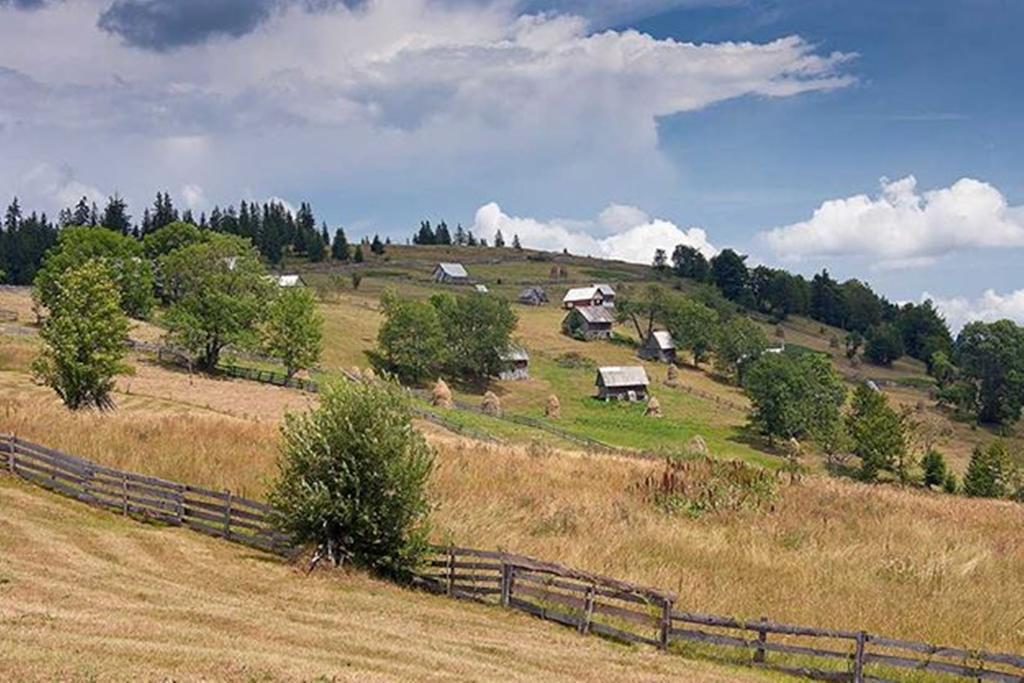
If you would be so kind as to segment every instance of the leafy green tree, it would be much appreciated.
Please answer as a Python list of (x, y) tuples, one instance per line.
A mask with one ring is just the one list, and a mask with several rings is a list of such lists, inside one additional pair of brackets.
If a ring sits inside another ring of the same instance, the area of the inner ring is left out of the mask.
[(671, 258), (673, 270), (676, 275), (702, 282), (709, 282), (711, 274), (710, 265), (702, 253), (693, 247), (680, 244), (674, 248)]
[(856, 357), (860, 349), (864, 342), (864, 338), (859, 331), (854, 330), (845, 336), (845, 354), (848, 359), (852, 359)]
[(363, 263), (365, 259), (361, 244), (356, 246), (354, 255), (353, 260), (356, 263)]
[(745, 262), (746, 256), (742, 256), (731, 249), (724, 249), (711, 260), (711, 277), (713, 282), (727, 299), (744, 304), (750, 295), (748, 287), (749, 281), (749, 273)]
[(831, 278), (827, 270), (823, 270), (820, 274), (815, 275), (812, 280), (810, 288), (810, 296), (809, 311), (812, 318), (823, 323), (840, 327), (845, 327), (846, 318), (845, 303), (840, 286), (835, 280)]
[(956, 380), (957, 374), (957, 370), (950, 359), (948, 354), (943, 351), (936, 351), (931, 356), (928, 363), (929, 373), (936, 381), (937, 386), (941, 390), (946, 388)]
[(262, 334), (262, 345), (265, 352), (272, 357), (279, 358), (285, 366), (288, 377), (292, 377), (299, 370), (312, 368), (319, 361), (323, 344), (323, 319), (316, 309), (316, 302), (312, 292), (303, 288), (281, 288), (274, 296), (268, 310)]
[(855, 391), (850, 413), (847, 418), (848, 431), (852, 440), (854, 454), (861, 458), (861, 476), (868, 481), (874, 481), (882, 470), (895, 472), (900, 462), (905, 462), (905, 455), (907, 448), (907, 437), (899, 414), (889, 406), (886, 397), (880, 392), (862, 383)]
[(652, 262), (652, 268), (660, 273), (666, 270), (668, 266), (668, 257), (666, 252), (664, 249), (658, 248), (655, 252)]
[(1011, 472), (1011, 465), (1008, 452), (1004, 443), (1000, 441), (994, 441), (987, 448), (975, 447), (963, 481), (963, 492), (967, 495), (973, 497), (999, 498), (1009, 494), (1008, 482)]
[(277, 525), (300, 541), (316, 545), (316, 559), (325, 558), (337, 565), (347, 562), (389, 576), (403, 577), (416, 567), (427, 549), (429, 503), (426, 488), (433, 465), (433, 453), (423, 437), (413, 427), (409, 398), (397, 387), (389, 383), (342, 382), (326, 385), (320, 396), (320, 405), (309, 412), (287, 414), (282, 431), (284, 442), (279, 475), (269, 495)]
[(224, 347), (231, 344), (243, 347), (255, 347), (257, 326), (271, 301), (273, 286), (250, 241), (236, 236), (213, 234), (208, 241), (183, 247), (161, 258), (160, 267), (164, 277), (173, 282), (176, 296), (166, 316), (170, 339), (193, 354), (201, 369), (210, 370), (215, 368)]
[(725, 322), (719, 329), (718, 338), (715, 345), (715, 362), (719, 370), (734, 375), (738, 384), (743, 384), (744, 368), (758, 358), (769, 345), (767, 336), (761, 327), (746, 317), (737, 315)]
[(782, 354), (764, 354), (750, 365), (744, 380), (744, 388), (752, 404), (750, 423), (768, 437), (770, 444), (776, 438), (786, 439), (811, 437), (817, 440), (831, 439), (840, 421), (840, 410), (845, 401), (845, 387), (826, 357), (816, 354), (807, 354), (795, 359)]
[(678, 348), (690, 351), (695, 367), (705, 361), (715, 344), (718, 332), (719, 316), (715, 310), (689, 297), (679, 297), (672, 304), (665, 315), (664, 324), (672, 336)]
[(878, 365), (888, 366), (904, 355), (902, 336), (899, 331), (893, 324), (884, 323), (869, 329), (864, 354), (867, 359)]
[(69, 269), (78, 267), (91, 260), (98, 260), (105, 264), (119, 291), (121, 307), (131, 317), (144, 318), (148, 316), (153, 304), (154, 279), (151, 264), (141, 257), (141, 247), (137, 241), (108, 229), (99, 227), (69, 227), (60, 231), (57, 243), (45, 256), (42, 266), (36, 275), (35, 283), (41, 303), (49, 309), (58, 291), (57, 281), (62, 273)]
[(54, 290), (49, 303), (50, 315), (44, 322), (40, 335), (43, 341), (43, 347), (33, 366), (38, 376), (55, 390), (67, 407), (73, 410), (88, 407), (107, 409), (114, 407), (110, 394), (113, 389), (115, 376), (128, 370), (122, 361), (126, 349), (124, 343), (128, 330), (128, 320), (121, 309), (118, 290), (105, 263), (93, 260), (64, 270), (52, 282)]
[(1009, 320), (1002, 320), (994, 323), (974, 322), (965, 325), (958, 336), (955, 347), (955, 359), (965, 384), (970, 389), (968, 402), (976, 413), (979, 421), (986, 423), (1009, 424), (1019, 419), (1024, 398), (1024, 330)]
[(909, 302), (899, 309), (897, 323), (902, 335), (907, 355), (923, 361), (928, 362), (933, 353), (940, 351), (949, 354), (952, 349), (952, 339), (945, 321), (935, 308), (931, 300), (927, 300), (919, 306)]
[(181, 221), (174, 221), (144, 236), (142, 242), (142, 251), (147, 258), (155, 260), (177, 249), (204, 241), (207, 237), (197, 226)]
[(616, 302), (615, 315), (619, 323), (631, 322), (634, 327), (638, 340), (642, 343), (651, 332), (656, 322), (664, 322), (668, 311), (672, 303), (669, 296), (663, 288), (656, 285), (648, 285), (639, 294), (629, 291), (620, 293)]
[(845, 314), (844, 325), (845, 329), (856, 331), (863, 333), (876, 326), (882, 322), (883, 307), (880, 299), (867, 284), (855, 279), (850, 279), (843, 283), (839, 288), (843, 303), (842, 307)]
[(923, 482), (926, 487), (939, 487), (943, 486), (949, 473), (946, 464), (945, 459), (941, 453), (934, 449), (930, 449), (924, 456), (921, 461), (921, 465), (923, 472)]
[(392, 290), (384, 293), (381, 303), (384, 320), (378, 332), (377, 343), (378, 352), (387, 370), (404, 382), (416, 384), (435, 377), (444, 364), (446, 344), (445, 337), (436, 307), (428, 303), (412, 300), (401, 299)]
[(519, 319), (505, 299), (475, 292), (456, 297), (446, 294), (433, 295), (430, 301), (437, 310), (440, 323), (445, 335), (446, 349), (445, 366), (450, 374), (479, 382), (498, 374), (503, 364), (501, 354), (510, 346), (511, 336)]

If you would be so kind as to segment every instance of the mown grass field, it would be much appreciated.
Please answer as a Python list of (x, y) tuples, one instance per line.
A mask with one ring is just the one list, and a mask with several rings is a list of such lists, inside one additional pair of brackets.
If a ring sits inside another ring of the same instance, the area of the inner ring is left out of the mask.
[(318, 571), (311, 574), (274, 558), (184, 530), (144, 525), (93, 509), (0, 474), (0, 671), (6, 681), (206, 680), (229, 681), (423, 681), (512, 680), (735, 681), (784, 680), (778, 676), (656, 653), (652, 648), (624, 648), (511, 612), (402, 589), (351, 571)]

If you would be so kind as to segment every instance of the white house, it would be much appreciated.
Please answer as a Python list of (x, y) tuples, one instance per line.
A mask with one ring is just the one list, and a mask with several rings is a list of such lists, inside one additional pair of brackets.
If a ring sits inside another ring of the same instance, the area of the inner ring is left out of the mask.
[(570, 288), (563, 298), (563, 307), (567, 309), (589, 306), (597, 306), (614, 307), (615, 291), (608, 284), (595, 284), (588, 287)]

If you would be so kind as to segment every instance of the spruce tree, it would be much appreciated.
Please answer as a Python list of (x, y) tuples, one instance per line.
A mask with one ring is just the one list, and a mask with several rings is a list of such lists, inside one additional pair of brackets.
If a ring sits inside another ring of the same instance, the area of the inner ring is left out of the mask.
[(72, 225), (85, 226), (92, 224), (90, 222), (91, 210), (87, 199), (84, 195), (78, 202), (72, 212)]
[(104, 227), (127, 236), (131, 230), (131, 217), (127, 212), (127, 202), (116, 193), (109, 198), (106, 206), (104, 209), (100, 223)]
[(498, 229), (495, 234), (494, 239), (494, 247), (501, 248), (505, 247), (505, 243), (503, 235), (500, 229)]
[(332, 248), (332, 258), (345, 262), (349, 260), (350, 256), (350, 247), (343, 228), (338, 228), (335, 233)]
[(513, 249), (518, 250), (522, 250), (522, 246), (518, 234), (514, 234), (513, 239), (512, 245)]

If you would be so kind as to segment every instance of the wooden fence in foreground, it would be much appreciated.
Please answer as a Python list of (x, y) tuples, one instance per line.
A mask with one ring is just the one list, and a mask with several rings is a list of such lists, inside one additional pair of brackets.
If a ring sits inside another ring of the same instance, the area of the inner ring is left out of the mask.
[(263, 503), (236, 496), (227, 491), (217, 491), (107, 467), (8, 435), (0, 435), (0, 467), (11, 474), (89, 504), (109, 509), (125, 515), (187, 528), (277, 554), (286, 554), (292, 549), (288, 537), (275, 530), (268, 520), (269, 506)]
[(678, 597), (674, 594), (509, 553), (451, 547), (434, 549), (427, 568), (414, 582), (432, 591), (456, 597), (498, 604), (576, 629), (583, 634), (596, 634), (622, 641), (720, 656), (724, 649), (733, 652), (732, 661), (745, 661), (811, 678), (840, 681), (884, 681), (904, 670), (932, 673), (935, 680), (952, 677), (1009, 683), (1024, 681), (1024, 656), (942, 647), (872, 635), (865, 632), (818, 628), (760, 620), (747, 622), (727, 617), (677, 610)]
[[(423, 568), (413, 579), (414, 584), (437, 593), (499, 605), (573, 628), (584, 634), (595, 634), (620, 641), (720, 658), (730, 651), (729, 661), (743, 661), (816, 679), (854, 682), (891, 680), (907, 670), (926, 673), (931, 681), (955, 677), (979, 681), (1024, 682), (1024, 656), (977, 651), (893, 639), (857, 631), (829, 629), (780, 623), (763, 619), (751, 621), (679, 610), (678, 595), (512, 553), (451, 547), (433, 549)], [(269, 522), (267, 504), (204, 488), (110, 468), (8, 435), (0, 435), (0, 470), (84, 502), (135, 518), (187, 528), (280, 555), (293, 554), (295, 545)]]

